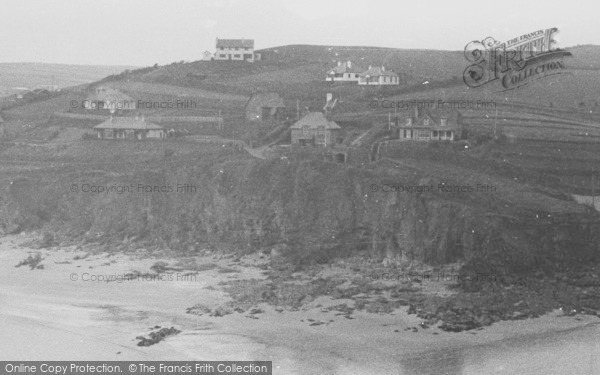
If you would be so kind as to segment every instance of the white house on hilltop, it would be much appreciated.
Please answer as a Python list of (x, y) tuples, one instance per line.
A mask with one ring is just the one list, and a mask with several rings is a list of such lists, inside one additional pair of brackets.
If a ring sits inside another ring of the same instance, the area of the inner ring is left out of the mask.
[(216, 38), (216, 51), (214, 55), (215, 60), (247, 61), (252, 62), (256, 60), (260, 60), (260, 55), (254, 53), (254, 39), (222, 39)]
[(344, 62), (338, 61), (337, 66), (331, 69), (327, 72), (326, 81), (333, 82), (343, 81), (344, 82), (359, 82), (359, 74), (364, 70), (358, 67), (353, 66), (351, 61)]
[(396, 72), (386, 71), (384, 66), (379, 67), (375, 67), (369, 66), (369, 69), (359, 74), (358, 85), (399, 85), (399, 76)]

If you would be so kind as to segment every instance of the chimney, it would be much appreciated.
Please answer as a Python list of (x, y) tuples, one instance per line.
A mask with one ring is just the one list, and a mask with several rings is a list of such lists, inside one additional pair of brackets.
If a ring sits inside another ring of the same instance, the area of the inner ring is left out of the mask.
[(372, 69), (372, 67), (370, 64), (368, 67), (368, 70)]
[(328, 104), (331, 100), (332, 102), (332, 93), (327, 93), (326, 96), (326, 101)]
[(337, 64), (337, 66), (341, 66), (341, 61), (338, 61)]
[(352, 64), (351, 61), (347, 61), (347, 67), (350, 68), (351, 68)]
[(419, 114), (419, 110), (417, 105), (415, 105), (414, 108), (414, 121), (416, 122), (417, 118), (418, 120)]
[(383, 65), (381, 68), (382, 71), (385, 71), (385, 67)]
[(141, 122), (145, 122), (145, 117), (143, 114), (141, 117)]

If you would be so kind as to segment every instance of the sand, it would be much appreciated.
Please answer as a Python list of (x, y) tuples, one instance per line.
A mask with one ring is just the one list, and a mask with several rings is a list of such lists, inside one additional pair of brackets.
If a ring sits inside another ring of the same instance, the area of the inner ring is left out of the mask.
[[(421, 329), (415, 333), (403, 329), (419, 325), (420, 319), (401, 310), (384, 315), (355, 312), (353, 321), (315, 307), (306, 310), (277, 312), (271, 306), (259, 306), (266, 311), (249, 320), (246, 313), (236, 313), (222, 317), (198, 316), (185, 313), (185, 309), (199, 303), (215, 307), (230, 299), (225, 293), (205, 288), (230, 279), (264, 277), (258, 268), (246, 268), (242, 273), (220, 273), (215, 270), (200, 272), (195, 279), (161, 280), (142, 280), (119, 282), (95, 282), (87, 280), (97, 275), (120, 275), (132, 270), (150, 272), (150, 266), (159, 259), (136, 259), (128, 255), (94, 254), (84, 259), (74, 260), (75, 248), (55, 248), (39, 250), (44, 257), (44, 270), (30, 270), (27, 266), (15, 268), (16, 264), (34, 250), (22, 246), (32, 235), (0, 237), (0, 316), (2, 335), (0, 342), (0, 360), (272, 360), (275, 374), (559, 374), (567, 373), (600, 374), (599, 318), (593, 317), (562, 317), (555, 313), (535, 319), (499, 323), (480, 331), (448, 333), (435, 328)], [(149, 333), (154, 326), (179, 328), (182, 332), (150, 347), (138, 347), (136, 337)], [(341, 303), (322, 297), (312, 302), (311, 306)], [(320, 320), (329, 323), (310, 327), (308, 319)], [(224, 266), (231, 267), (230, 260), (216, 260)]]

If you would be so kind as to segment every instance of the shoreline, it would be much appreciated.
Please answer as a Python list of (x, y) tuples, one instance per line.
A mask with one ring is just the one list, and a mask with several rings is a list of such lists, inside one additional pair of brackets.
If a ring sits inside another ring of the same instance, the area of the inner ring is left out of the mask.
[[(463, 358), (470, 352), (484, 353), (526, 342), (534, 343), (563, 336), (598, 330), (600, 326), (598, 317), (582, 315), (567, 317), (554, 312), (534, 319), (498, 322), (481, 330), (445, 332), (434, 327), (413, 332), (404, 329), (417, 326), (423, 319), (407, 313), (405, 308), (395, 310), (391, 315), (355, 311), (352, 319), (336, 316), (333, 311), (324, 312), (323, 307), (342, 303), (327, 297), (319, 297), (299, 310), (278, 312), (273, 306), (261, 304), (262, 313), (254, 315), (236, 312), (222, 317), (199, 316), (186, 313), (186, 309), (199, 303), (215, 307), (230, 300), (228, 295), (215, 287), (219, 282), (262, 277), (260, 269), (248, 267), (238, 273), (221, 273), (214, 269), (199, 272), (195, 281), (142, 281), (89, 283), (69, 280), (72, 273), (128, 273), (131, 269), (147, 271), (159, 258), (133, 259), (130, 255), (101, 253), (74, 260), (81, 251), (75, 251), (74, 247), (36, 250), (20, 246), (32, 238), (31, 234), (0, 237), (0, 316), (9, 323), (4, 332), (9, 339), (0, 346), (0, 355), (6, 360), (63, 359), (128, 360), (133, 359), (180, 360), (273, 360), (274, 373), (292, 374), (318, 370), (330, 374), (356, 373), (375, 374), (397, 373), (423, 364), (418, 358), (428, 359), (445, 352), (445, 358)], [(149, 347), (136, 347), (135, 337), (149, 332), (154, 326), (179, 328), (183, 332)], [(33, 270), (14, 266), (31, 252), (43, 252), (45, 269)], [(222, 268), (233, 266), (228, 258), (212, 261)], [(324, 324), (316, 326), (309, 325), (309, 318)], [(472, 365), (462, 363), (460, 368), (468, 368)]]

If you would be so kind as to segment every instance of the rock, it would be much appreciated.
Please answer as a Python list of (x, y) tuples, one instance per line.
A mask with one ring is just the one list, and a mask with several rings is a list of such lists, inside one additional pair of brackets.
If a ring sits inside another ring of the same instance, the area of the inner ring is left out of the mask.
[(181, 333), (181, 331), (172, 327), (170, 328), (163, 328), (155, 332), (151, 332), (149, 335), (149, 339), (143, 336), (137, 336), (136, 339), (141, 340), (137, 344), (137, 346), (150, 346), (156, 344), (164, 339), (169, 336), (174, 335)]

